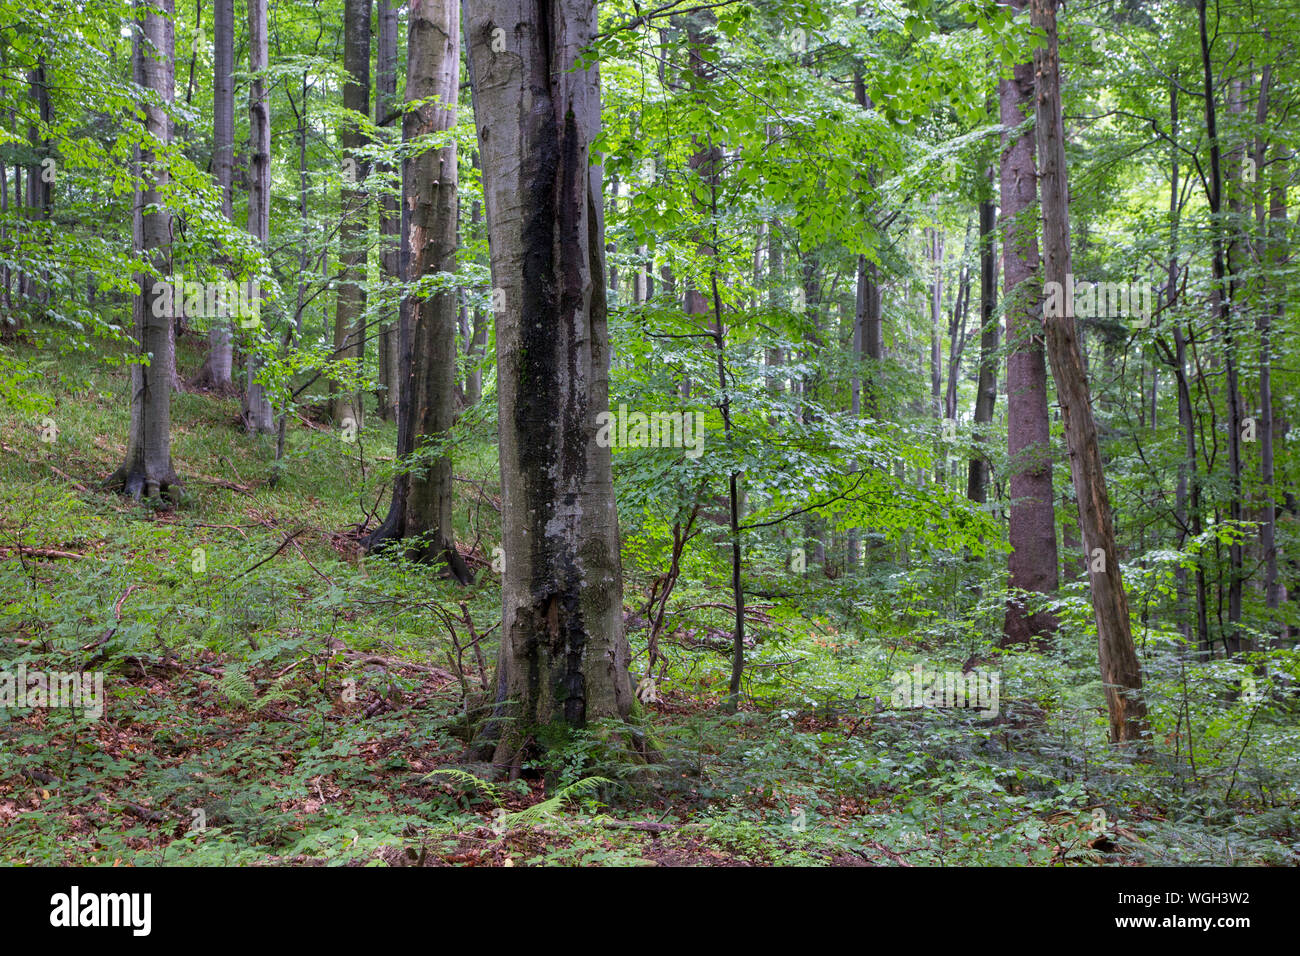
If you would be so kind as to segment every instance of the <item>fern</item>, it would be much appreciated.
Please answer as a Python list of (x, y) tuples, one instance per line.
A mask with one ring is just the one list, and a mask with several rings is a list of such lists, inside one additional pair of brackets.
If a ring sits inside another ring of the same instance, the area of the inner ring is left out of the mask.
[(469, 772), (453, 767), (448, 767), (435, 770), (425, 775), (423, 779), (427, 780), (439, 775), (448, 776), (466, 786), (472, 786), (482, 792), (497, 805), (501, 803), (500, 787), (488, 781), (482, 779)]
[(535, 824), (558, 813), (566, 802), (587, 794), (605, 785), (609, 785), (614, 782), (608, 778), (596, 776), (581, 779), (557, 791), (555, 795), (528, 808), (506, 816), (505, 820), (508, 826), (522, 826)]
[(255, 686), (245, 673), (233, 667), (228, 667), (225, 673), (218, 682), (217, 687), (221, 694), (230, 702), (242, 707), (246, 707), (255, 702), (256, 698)]

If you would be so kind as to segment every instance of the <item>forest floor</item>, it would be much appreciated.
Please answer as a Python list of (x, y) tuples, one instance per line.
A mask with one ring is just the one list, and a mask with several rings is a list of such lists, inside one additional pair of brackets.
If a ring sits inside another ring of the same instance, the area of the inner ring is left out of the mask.
[[(54, 708), (0, 709), (0, 861), (17, 864), (604, 865), (812, 865), (1294, 863), (1298, 858), (1295, 719), (1220, 718), (1231, 731), (1204, 742), (1189, 777), (1177, 726), (1154, 758), (1114, 754), (1098, 742), (1105, 723), (1095, 678), (1078, 703), (1045, 709), (1052, 694), (1015, 693), (1012, 686), (1053, 686), (1089, 668), (1086, 639), (1054, 662), (1008, 659), (1000, 716), (891, 710), (856, 684), (826, 678), (822, 694), (791, 686), (756, 696), (732, 716), (719, 710), (728, 662), (708, 647), (678, 669), (644, 710), (659, 757), (649, 768), (625, 757), (599, 727), (566, 741), (516, 783), (488, 783), (482, 768), (462, 763), (467, 714), (484, 699), (499, 614), (499, 577), (491, 571), (497, 506), (494, 449), (486, 423), (457, 450), (457, 533), (479, 582), (462, 590), (420, 566), (360, 553), (358, 524), (374, 527), (393, 453), (392, 425), (369, 426), (358, 444), (317, 423), (293, 422), (284, 469), (275, 470), (273, 437), (250, 439), (240, 432), (237, 400), (186, 392), (173, 401), (173, 456), (187, 489), (181, 508), (158, 511), (97, 489), (125, 453), (126, 371), (65, 362), (47, 365), (36, 388), (50, 407), (0, 414), (0, 659), (9, 670), (104, 673), (103, 717)], [(835, 676), (880, 659), (869, 639), (805, 640), (798, 653)], [(1266, 756), (1237, 747), (1242, 726)], [(55, 441), (41, 440), (45, 417), (58, 427)], [(195, 365), (194, 343), (185, 342), (184, 362)]]

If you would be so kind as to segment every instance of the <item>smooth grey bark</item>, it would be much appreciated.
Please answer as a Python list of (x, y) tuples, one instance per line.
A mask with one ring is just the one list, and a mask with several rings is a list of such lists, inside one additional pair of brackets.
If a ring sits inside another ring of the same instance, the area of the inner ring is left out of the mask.
[[(420, 457), (416, 466), (396, 477), (388, 518), (368, 541), (368, 548), (401, 538), (409, 557), (441, 563), (463, 584), (473, 579), (455, 546), (452, 519), (453, 479), (451, 455), (442, 447), (448, 439), (455, 413), (457, 292), (449, 288), (427, 298), (408, 300), (405, 311), (410, 328), (400, 338), (410, 346), (401, 350), (398, 455)], [(459, 84), (459, 8), (455, 0), (410, 0), (406, 98), (403, 132), (407, 144), (454, 128)], [(408, 282), (439, 273), (451, 273), (457, 270), (458, 226), (457, 150), (454, 142), (406, 160), (403, 179)]]
[[(1111, 742), (1119, 743), (1140, 740), (1145, 731), (1146, 713), (1140, 669), (1131, 628), (1091, 400), (1073, 318), (1062, 309), (1060, 315), (1043, 317), (1043, 325), (1062, 415), (1072, 477), (1079, 506), (1080, 528), (1089, 560), (1089, 581), (1098, 636), (1099, 663), (1108, 707)], [(1055, 0), (1031, 0), (1031, 22), (1047, 42), (1033, 52), (1037, 87), (1035, 133), (1040, 158), (1045, 282), (1065, 283), (1071, 271), (1068, 194), (1061, 98)]]
[[(267, 0), (248, 0), (250, 81), (249, 102), (250, 142), (249, 195), (247, 229), (261, 247), (266, 248), (269, 236), (270, 191), (271, 185), (270, 156), (270, 119), (267, 81), (263, 75), (268, 63)], [(273, 412), (262, 384), (256, 380), (261, 363), (255, 351), (250, 349), (247, 356), (243, 415), (246, 429), (253, 434), (273, 432), (274, 428)], [(257, 337), (261, 329), (254, 329), (251, 334)]]
[[(214, 0), (213, 43), (214, 66), (213, 149), (212, 162), (213, 176), (221, 193), (222, 213), (227, 220), (233, 220), (232, 202), (234, 119), (233, 77), (234, 59), (234, 0)], [(217, 319), (209, 331), (209, 350), (203, 366), (196, 377), (195, 384), (220, 390), (230, 389), (233, 385), (233, 338), (232, 323)]]
[[(154, 163), (158, 155), (151, 146), (140, 148), (138, 165), (144, 180), (133, 209), (133, 234), (137, 247), (150, 263), (158, 279), (145, 273), (136, 277), (140, 290), (134, 301), (134, 321), (141, 361), (131, 365), (130, 427), (125, 461), (105, 483), (135, 498), (178, 500), (181, 488), (173, 466), (170, 449), (170, 403), (174, 362), (173, 314), (163, 306), (154, 290), (170, 272), (171, 215), (163, 199), (170, 177), (166, 165)], [(174, 101), (172, 0), (135, 0), (136, 29), (133, 56), (136, 82), (158, 98), (140, 104), (149, 143), (167, 144), (170, 140), (170, 123), (166, 106)]]
[(990, 198), (979, 203), (980, 313), (981, 331), (979, 368), (976, 399), (973, 416), (974, 428), (972, 455), (968, 465), (967, 495), (970, 500), (982, 503), (986, 501), (990, 475), (990, 461), (981, 448), (988, 442), (985, 427), (991, 423), (996, 405), (999, 338), (999, 321), (996, 314), (996, 296), (997, 278), (995, 236), (997, 211), (995, 202)]
[[(1034, 209), (1038, 199), (1033, 124), (1034, 64), (1016, 64), (1012, 76), (999, 82), (1000, 119), (1003, 126), (1000, 177), (1004, 314), (1009, 351), (1007, 363), (1009, 486), (1009, 589), (1054, 594), (1059, 584), (1058, 554), (1053, 506), (1052, 463), (1047, 398), (1047, 376), (1041, 320), (1042, 290)], [(1022, 599), (1013, 594), (1008, 598), (1003, 644), (1044, 643), (1056, 629), (1055, 617), (1045, 612), (1030, 613)], [(1009, 5), (1023, 10), (1025, 0), (1014, 0)]]
[[(465, 347), (466, 356), (469, 362), (464, 391), (464, 402), (467, 407), (478, 403), (482, 396), (482, 366), (486, 345), (490, 314), (480, 309), (474, 309), (468, 322), (469, 332)], [(476, 236), (482, 227), (482, 203), (476, 199), (471, 206), (471, 228)], [(477, 168), (478, 162), (476, 154), (475, 162)]]
[[(375, 121), (377, 126), (385, 125), (396, 106), (398, 13), (396, 7), (386, 0), (378, 0), (377, 9), (375, 101)], [(390, 319), (381, 323), (378, 339), (379, 379), (379, 411), (381, 419), (390, 420), (396, 416), (399, 399), (399, 330), (396, 320)], [(382, 243), (381, 266), (385, 276), (397, 281), (400, 276), (400, 253), (399, 248), (400, 216), (397, 197), (385, 196), (380, 204), (379, 229)]]
[(598, 29), (593, 0), (466, 0), (465, 16), (495, 287), (504, 291), (505, 307), (496, 320), (504, 566), (502, 635), (498, 679), (495, 765), (517, 777), (526, 750), (549, 743), (547, 728), (581, 727), (596, 718), (626, 718), (635, 704), (629, 676), (630, 652), (622, 624), (622, 574), (609, 449), (596, 443), (597, 414), (608, 410), (609, 350), (606, 307), (601, 167), (591, 163), (590, 146), (601, 125), (598, 66), (576, 67)]
[[(366, 137), (360, 125), (360, 117), (347, 117), (340, 124), (339, 139), (344, 155), (344, 180), (340, 192), (342, 211), (339, 254), (341, 273), (338, 281), (333, 338), (335, 360), (361, 363), (364, 351), (364, 331), (366, 250), (362, 246), (365, 238), (368, 195), (364, 188), (366, 168), (356, 152), (366, 144)], [(344, 69), (348, 77), (343, 86), (343, 107), (363, 117), (370, 109), (371, 0), (344, 0)], [(352, 420), (358, 427), (362, 421), (362, 401), (359, 393), (342, 391), (338, 382), (331, 382), (331, 413), (336, 424)]]

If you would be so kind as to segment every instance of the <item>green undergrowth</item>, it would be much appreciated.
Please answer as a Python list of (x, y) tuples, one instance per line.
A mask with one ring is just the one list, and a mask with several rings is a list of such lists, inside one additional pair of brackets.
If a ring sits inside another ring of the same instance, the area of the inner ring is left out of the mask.
[[(689, 552), (658, 640), (655, 694), (637, 708), (650, 755), (628, 756), (626, 728), (593, 726), (556, 741), (509, 783), (464, 760), (466, 738), (481, 715), (496, 653), (501, 583), (490, 565), (500, 530), (491, 415), (469, 416), (456, 442), (456, 535), (478, 580), (468, 589), (396, 556), (364, 556), (358, 536), (382, 520), (396, 434), (391, 424), (370, 421), (353, 444), (328, 427), (294, 418), (283, 465), (274, 463), (274, 439), (241, 433), (236, 400), (184, 392), (174, 400), (174, 457), (186, 491), (178, 508), (161, 510), (98, 490), (125, 450), (126, 373), (66, 363), (29, 385), (48, 400), (47, 413), (0, 412), (0, 662), (5, 670), (103, 673), (103, 718), (64, 709), (0, 708), (0, 860), (21, 864), (79, 864), (568, 865), (846, 865), (1300, 863), (1295, 817), (1300, 749), (1292, 656), (1275, 652), (1255, 695), (1239, 692), (1255, 663), (1198, 662), (1174, 633), (1139, 631), (1153, 735), (1145, 751), (1118, 752), (1106, 746), (1104, 703), (1083, 595), (1066, 590), (1057, 609), (1065, 624), (1051, 654), (1001, 654), (991, 645), (1000, 625), (999, 568), (963, 555), (917, 554), (906, 568), (883, 560), (839, 581), (786, 573), (776, 547), (755, 546), (746, 575), (752, 596), (744, 703), (735, 715), (724, 712), (731, 627), (725, 562), (711, 545)], [(649, 629), (641, 611), (652, 575), (661, 573), (665, 527), (649, 513), (624, 514), (626, 607), (635, 681), (644, 675)], [(967, 664), (999, 675), (998, 712), (897, 706), (895, 677), (916, 667), (960, 673)], [(57, 423), (57, 440), (42, 441), (41, 418)]]

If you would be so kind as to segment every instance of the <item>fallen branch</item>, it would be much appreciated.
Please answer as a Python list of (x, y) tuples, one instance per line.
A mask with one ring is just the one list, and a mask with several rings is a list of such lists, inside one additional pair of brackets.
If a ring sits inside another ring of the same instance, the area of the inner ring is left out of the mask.
[(456, 679), (454, 675), (444, 669), (414, 662), (351, 651), (347, 651), (342, 655), (363, 665), (374, 664), (397, 670), (404, 668), (411, 669), (432, 674), (433, 676), (450, 681)]
[(140, 818), (150, 822), (165, 822), (168, 817), (164, 814), (131, 802), (124, 802), (123, 806), (126, 811)]
[(19, 545), (0, 546), (0, 550), (5, 552), (14, 551), (34, 557), (43, 557), (55, 559), (84, 559), (91, 558), (102, 561), (106, 559), (95, 555), (89, 555), (53, 549), (37, 548)]

